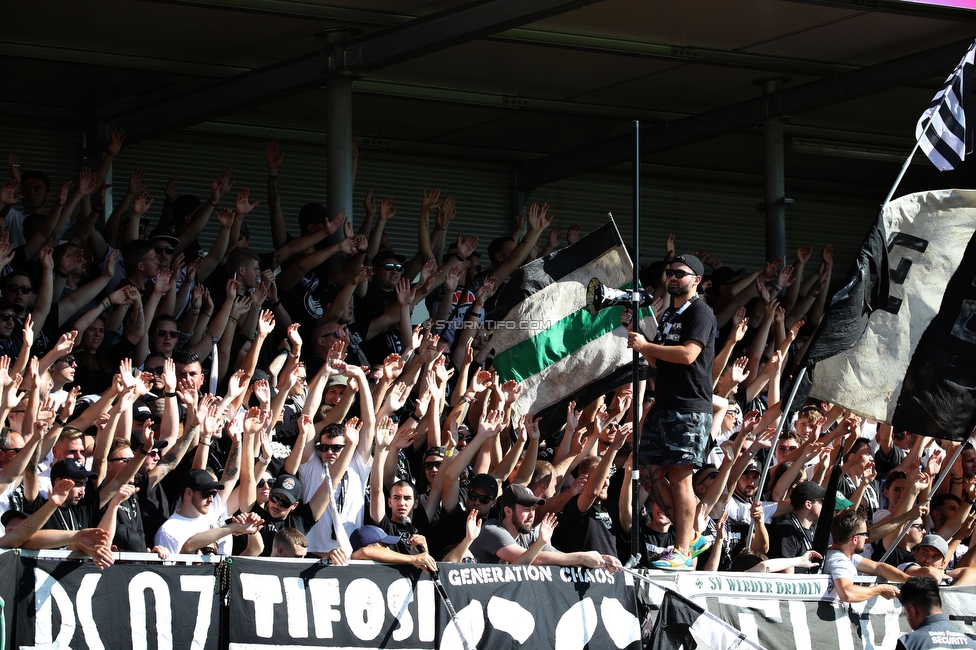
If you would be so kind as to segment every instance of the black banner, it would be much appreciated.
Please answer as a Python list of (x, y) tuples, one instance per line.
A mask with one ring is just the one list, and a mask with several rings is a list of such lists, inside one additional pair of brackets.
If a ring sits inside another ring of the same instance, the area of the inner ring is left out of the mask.
[(16, 553), (8, 551), (0, 554), (0, 610), (2, 610), (0, 637), (0, 650), (14, 647), (13, 635), (16, 618), (16, 604), (17, 582), (20, 571), (20, 556)]
[(219, 601), (217, 594), (216, 565), (175, 566), (129, 563), (120, 563), (101, 571), (90, 562), (69, 560), (53, 561), (24, 557), (17, 599), (17, 645), (21, 647), (55, 647), (88, 650), (191, 648), (195, 650), (217, 650), (219, 641)]
[[(511, 649), (608, 648), (639, 650), (641, 646), (636, 593), (631, 577), (619, 573), (612, 574), (604, 570), (572, 567), (462, 564), (442, 564), (440, 578), (457, 612), (460, 629), (471, 646), (490, 650)], [(442, 650), (463, 649), (456, 627), (445, 614), (445, 628), (438, 647)]]
[(234, 557), (231, 566), (229, 649), (234, 650), (287, 647), (291, 650), (322, 647), (405, 648), (434, 648), (438, 630), (436, 596), (433, 584), (425, 574), (412, 568), (381, 565), (356, 565), (335, 567), (316, 562), (298, 562)]

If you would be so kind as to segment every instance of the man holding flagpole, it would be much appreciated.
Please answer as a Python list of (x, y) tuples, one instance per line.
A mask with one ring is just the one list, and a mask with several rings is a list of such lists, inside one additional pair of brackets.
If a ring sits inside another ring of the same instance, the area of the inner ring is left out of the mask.
[(714, 360), (714, 342), (717, 326), (713, 311), (696, 293), (705, 271), (701, 261), (692, 254), (674, 258), (665, 273), (672, 304), (660, 318), (657, 334), (653, 343), (636, 331), (629, 333), (628, 347), (641, 353), (657, 371), (655, 383), (655, 404), (646, 419), (640, 442), (638, 455), (641, 477), (650, 494), (673, 522), (675, 530), (675, 544), (671, 550), (652, 564), (656, 569), (691, 570), (693, 558), (707, 548), (704, 538), (697, 535), (694, 527), (697, 504), (692, 482), (694, 468), (701, 466), (712, 423), (712, 390), (711, 371)]

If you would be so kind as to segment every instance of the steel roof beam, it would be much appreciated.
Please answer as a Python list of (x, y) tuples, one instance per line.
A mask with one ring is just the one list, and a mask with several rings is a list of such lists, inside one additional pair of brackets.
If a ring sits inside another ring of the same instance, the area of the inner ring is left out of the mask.
[[(779, 103), (778, 112), (783, 115), (797, 115), (925, 79), (931, 76), (950, 72), (972, 40), (968, 39), (781, 91), (777, 96)], [(642, 130), (640, 141), (642, 155), (649, 155), (759, 125), (767, 114), (763, 98), (756, 98), (688, 117), (666, 124)], [(633, 155), (632, 136), (622, 136), (520, 165), (516, 173), (516, 182), (519, 189), (526, 190), (592, 170), (630, 161)], [(919, 106), (920, 115), (925, 106)]]
[(330, 75), (362, 73), (414, 58), (464, 42), (594, 3), (601, 0), (478, 0), (462, 6), (420, 18), (362, 37), (340, 43), (332, 48), (259, 68), (223, 80), (205, 88), (141, 106), (116, 116), (102, 115), (112, 128), (123, 128), (134, 141), (157, 133), (201, 122), (285, 94), (293, 93), (321, 83)]

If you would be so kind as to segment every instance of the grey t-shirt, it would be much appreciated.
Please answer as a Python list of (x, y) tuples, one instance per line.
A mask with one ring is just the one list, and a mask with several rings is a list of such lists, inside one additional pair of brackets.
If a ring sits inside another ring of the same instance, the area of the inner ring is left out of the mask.
[[(538, 538), (538, 528), (534, 529), (529, 533), (521, 534), (515, 539), (504, 527), (498, 519), (492, 519), (485, 523), (480, 534), (471, 544), (470, 551), (479, 563), (504, 563), (496, 554), (499, 549), (516, 544), (524, 549), (528, 549)], [(556, 552), (555, 548), (546, 543), (543, 551)]]

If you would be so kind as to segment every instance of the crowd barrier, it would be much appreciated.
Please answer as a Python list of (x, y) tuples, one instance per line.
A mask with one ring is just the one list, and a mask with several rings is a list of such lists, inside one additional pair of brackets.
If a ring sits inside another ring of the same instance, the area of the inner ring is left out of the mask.
[[(186, 556), (163, 563), (133, 553), (102, 571), (89, 561), (41, 553), (12, 551), (0, 554), (0, 598), (3, 610), (2, 648), (40, 649), (111, 650), (124, 647), (139, 650), (233, 650), (331, 648), (463, 649), (462, 634), (472, 649), (539, 648), (564, 650), (664, 648), (688, 629), (687, 619), (664, 620), (660, 604), (670, 589), (736, 629), (726, 638), (712, 635), (710, 647), (760, 647), (802, 650), (893, 650), (899, 636), (909, 630), (898, 602), (878, 598), (849, 606), (836, 600), (825, 577), (692, 572), (677, 574), (642, 572), (643, 578), (597, 569), (504, 565), (440, 564), (439, 581), (457, 613), (453, 621), (432, 577), (411, 568), (355, 562), (343, 568), (308, 560), (273, 560), (240, 557), (204, 559)], [(944, 609), (954, 623), (976, 640), (976, 587), (943, 589)]]

